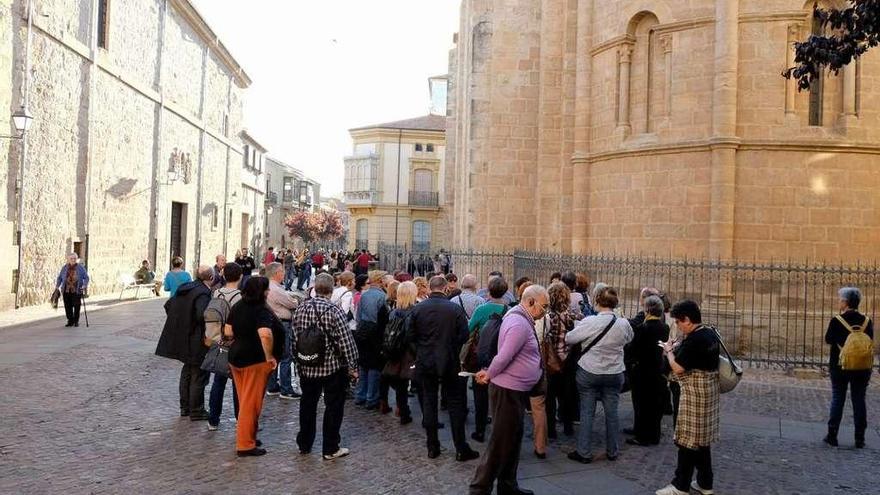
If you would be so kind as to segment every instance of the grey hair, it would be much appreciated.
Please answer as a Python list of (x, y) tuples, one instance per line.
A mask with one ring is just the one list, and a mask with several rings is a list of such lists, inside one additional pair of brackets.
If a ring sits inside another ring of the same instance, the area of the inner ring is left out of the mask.
[(591, 293), (592, 299), (594, 302), (595, 300), (597, 295), (604, 289), (608, 287), (609, 287), (609, 285), (603, 282), (596, 282), (593, 287), (593, 289)]
[(317, 295), (322, 296), (326, 296), (332, 294), (334, 287), (334, 280), (333, 276), (327, 273), (320, 273), (315, 279), (315, 283), (314, 288)]
[(199, 265), (197, 272), (197, 276), (199, 280), (204, 282), (208, 282), (212, 281), (214, 276), (214, 272), (213, 267), (206, 265)]
[(283, 264), (276, 262), (272, 262), (267, 265), (265, 269), (265, 274), (267, 278), (271, 279), (279, 272), (283, 271)]
[(462, 290), (476, 290), (477, 286), (477, 280), (474, 274), (466, 274), (462, 279), (460, 285)]
[(75, 252), (71, 252), (67, 254), (67, 256), (68, 258), (72, 256), (78, 259), (79, 259), (79, 255)]
[(530, 298), (532, 299), (536, 299), (541, 296), (547, 297), (549, 300), (549, 295), (547, 289), (540, 285), (536, 285), (534, 284), (527, 287), (523, 292), (522, 296), (522, 300), (524, 301)]
[(838, 290), (839, 299), (846, 302), (848, 308), (853, 309), (858, 309), (859, 306), (862, 299), (862, 295), (860, 290), (855, 287), (844, 287)]
[(429, 290), (432, 292), (441, 292), (445, 290), (448, 284), (448, 283), (445, 277), (441, 275), (438, 275), (431, 278), (429, 282)]
[(655, 295), (651, 295), (644, 299), (644, 309), (647, 315), (659, 317), (663, 315), (664, 311), (664, 305), (663, 301), (660, 297)]

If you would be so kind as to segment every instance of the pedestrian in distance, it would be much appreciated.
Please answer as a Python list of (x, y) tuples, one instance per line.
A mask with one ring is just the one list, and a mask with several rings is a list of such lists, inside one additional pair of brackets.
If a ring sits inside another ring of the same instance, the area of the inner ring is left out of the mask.
[(838, 314), (829, 321), (825, 337), (826, 343), (830, 345), (829, 360), (830, 377), (832, 388), (832, 398), (828, 423), (828, 432), (823, 441), (831, 446), (838, 447), (838, 435), (848, 388), (852, 404), (855, 430), (855, 447), (865, 448), (865, 434), (867, 427), (866, 394), (873, 366), (873, 341), (874, 329), (872, 319), (858, 311), (862, 297), (861, 291), (854, 287), (843, 287), (838, 292)]
[(292, 400), (302, 396), (295, 383), (296, 379), (292, 365), (291, 343), (292, 339), (292, 315), (298, 303), (283, 287), (284, 270), (282, 264), (277, 262), (271, 262), (265, 268), (266, 277), (269, 281), (269, 292), (267, 296), (267, 305), (281, 322), (284, 329), (284, 351), (276, 369), (269, 376), (266, 394), (270, 396), (278, 396), (282, 399)]
[[(712, 495), (713, 491), (713, 475), (710, 445), (718, 441), (720, 434), (720, 392), (719, 375), (720, 341), (714, 329), (702, 324), (701, 312), (697, 303), (691, 300), (682, 300), (674, 305), (670, 313), (683, 339), (679, 344), (669, 341), (663, 347), (664, 355), (670, 366), (673, 377), (680, 385), (680, 404), (675, 430), (674, 442), (678, 449), (678, 460), (672, 484), (656, 491), (656, 495), (687, 495), (693, 490), (703, 495)], [(696, 480), (691, 481), (696, 469)]]
[[(192, 278), (190, 274), (184, 270), (184, 260), (178, 256), (174, 256), (171, 261), (172, 269), (166, 273), (163, 284), (163, 288), (169, 295), (172, 299), (176, 294), (179, 287), (185, 284), (192, 282)], [(212, 273), (212, 281), (213, 279), (213, 271)]]
[(524, 416), (530, 395), (538, 395), (535, 386), (542, 382), (540, 347), (535, 334), (534, 325), (536, 320), (543, 318), (549, 306), (548, 290), (539, 285), (532, 285), (523, 292), (520, 304), (506, 312), (498, 336), (497, 352), (488, 368), (477, 373), (474, 377), (479, 384), (488, 384), (493, 410), (493, 426), (483, 460), (477, 469), (469, 488), (470, 495), (488, 495), (492, 493), (493, 486), (497, 480), (499, 494), (512, 495), (532, 495), (532, 491), (518, 487), (517, 473), (524, 428)]
[(319, 399), (323, 395), (325, 408), (322, 425), (322, 452), (324, 460), (333, 460), (349, 455), (349, 449), (341, 446), (340, 430), (344, 414), (344, 405), (350, 379), (357, 379), (358, 352), (344, 312), (329, 300), (333, 292), (333, 277), (328, 274), (316, 275), (315, 284), (316, 296), (298, 307), (293, 314), (293, 350), (300, 377), (303, 395), (300, 404), (299, 420), (300, 430), (296, 439), (300, 454), (305, 455), (311, 452), (315, 440), (317, 407)]
[(86, 270), (78, 261), (78, 255), (70, 252), (67, 256), (67, 263), (62, 266), (56, 279), (56, 289), (62, 296), (65, 313), (67, 320), (65, 327), (78, 327), (83, 296), (85, 297), (90, 279)]
[(239, 414), (236, 431), (236, 453), (240, 457), (265, 455), (266, 450), (261, 447), (262, 443), (256, 438), (268, 377), (277, 367), (278, 360), (283, 356), (284, 329), (281, 323), (265, 303), (269, 292), (269, 281), (266, 277), (254, 276), (247, 281), (242, 291), (242, 300), (232, 308), (228, 322), (224, 329), (225, 337), (234, 339), (229, 352), (229, 364), (236, 390), (239, 396)]
[(605, 444), (606, 456), (609, 461), (615, 461), (619, 455), (619, 428), (618, 409), (619, 397), (624, 381), (624, 348), (633, 338), (633, 331), (626, 319), (618, 318), (613, 311), (619, 304), (617, 291), (611, 287), (604, 287), (597, 294), (595, 300), (598, 314), (581, 320), (565, 337), (565, 341), (579, 357), (576, 378), (580, 399), (580, 415), (581, 427), (578, 433), (577, 448), (567, 455), (569, 459), (583, 463), (592, 463), (592, 428), (597, 402), (601, 402), (604, 410), (606, 435)]
[(368, 276), (369, 286), (360, 296), (357, 306), (357, 325), (354, 335), (357, 344), (359, 357), (359, 379), (356, 392), (355, 404), (371, 410), (379, 408), (381, 371), (384, 365), (381, 353), (382, 340), (388, 319), (387, 296), (383, 289), (383, 279), (386, 273), (382, 271), (371, 271)]
[(200, 369), (210, 345), (210, 340), (206, 339), (204, 313), (211, 299), (211, 291), (209, 287), (213, 278), (213, 271), (210, 266), (202, 265), (197, 270), (197, 280), (183, 284), (176, 289), (176, 295), (166, 301), (164, 306), (167, 317), (155, 353), (160, 356), (180, 361), (182, 365), (179, 383), (180, 417), (188, 417), (193, 421), (206, 420), (210, 417), (204, 406), (204, 393), (209, 377), (208, 372)]
[(419, 396), (423, 417), (422, 425), (426, 432), (428, 456), (431, 460), (440, 456), (438, 412), (438, 395), (445, 391), (457, 461), (463, 462), (478, 458), (479, 454), (470, 447), (466, 439), (465, 424), (467, 412), (466, 405), (466, 378), (458, 375), (461, 370), (459, 356), (461, 348), (468, 339), (467, 322), (464, 312), (459, 306), (448, 300), (446, 295), (447, 281), (441, 274), (432, 278), (429, 283), (430, 296), (415, 306), (409, 316), (410, 327), (407, 333), (408, 341), (415, 349), (416, 356), (414, 378), (419, 384)]

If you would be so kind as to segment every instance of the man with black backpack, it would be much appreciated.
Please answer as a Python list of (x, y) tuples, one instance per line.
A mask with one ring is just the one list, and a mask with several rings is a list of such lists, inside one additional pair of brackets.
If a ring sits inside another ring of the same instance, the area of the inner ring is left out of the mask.
[(300, 429), (296, 440), (301, 454), (310, 454), (316, 435), (316, 417), (318, 400), (323, 392), (325, 408), (323, 419), (323, 459), (332, 460), (349, 455), (349, 449), (340, 446), (340, 430), (343, 418), (346, 394), (351, 380), (357, 379), (358, 351), (343, 311), (329, 300), (333, 291), (334, 281), (331, 275), (322, 273), (315, 278), (316, 297), (299, 306), (294, 313), (293, 350), (300, 377), (302, 392), (300, 407)]
[(465, 431), (466, 409), (466, 379), (458, 375), (461, 370), (459, 356), (462, 347), (468, 339), (467, 320), (462, 308), (448, 300), (446, 294), (447, 281), (441, 274), (429, 280), (430, 297), (415, 306), (410, 315), (410, 330), (407, 334), (407, 340), (415, 347), (416, 357), (414, 378), (420, 383), (419, 397), (423, 415), (423, 425), (427, 434), (428, 457), (434, 459), (440, 455), (440, 444), (438, 434), (438, 397), (441, 387), (446, 391), (448, 410), (456, 452), (456, 460), (464, 462), (480, 457), (467, 443)]

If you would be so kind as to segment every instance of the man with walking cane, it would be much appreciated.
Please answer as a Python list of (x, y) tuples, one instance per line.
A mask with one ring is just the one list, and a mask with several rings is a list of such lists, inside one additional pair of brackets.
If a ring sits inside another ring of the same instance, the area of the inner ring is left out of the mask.
[(67, 263), (62, 267), (56, 280), (56, 289), (61, 293), (67, 319), (66, 327), (78, 327), (82, 303), (82, 299), (87, 289), (89, 281), (89, 277), (85, 268), (78, 263), (78, 256), (75, 252), (67, 255)]

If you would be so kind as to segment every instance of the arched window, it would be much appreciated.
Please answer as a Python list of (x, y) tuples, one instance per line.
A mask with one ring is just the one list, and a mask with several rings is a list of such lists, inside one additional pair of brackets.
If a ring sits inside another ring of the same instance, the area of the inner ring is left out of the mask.
[(424, 252), (429, 251), (432, 237), (431, 226), (430, 222), (421, 220), (413, 221), (412, 228), (412, 246), (414, 251)]
[(368, 249), (368, 228), (369, 224), (367, 219), (359, 219), (356, 223), (356, 249)]
[(414, 172), (414, 191), (423, 192), (433, 192), (433, 171), (426, 169), (416, 169)]
[(636, 42), (633, 46), (629, 91), (630, 113), (633, 134), (637, 134), (653, 132), (656, 127), (654, 119), (665, 114), (664, 103), (663, 85), (665, 81), (664, 68), (664, 52), (659, 46), (658, 38), (654, 30), (655, 26), (659, 23), (658, 19), (652, 12), (642, 12), (633, 17), (628, 27), (628, 35)]
[(492, 25), (487, 21), (482, 21), (474, 26), (472, 34), (472, 56), (471, 65), (472, 73), (481, 73), (485, 72), (489, 61), (489, 56), (491, 44), (492, 32)]

